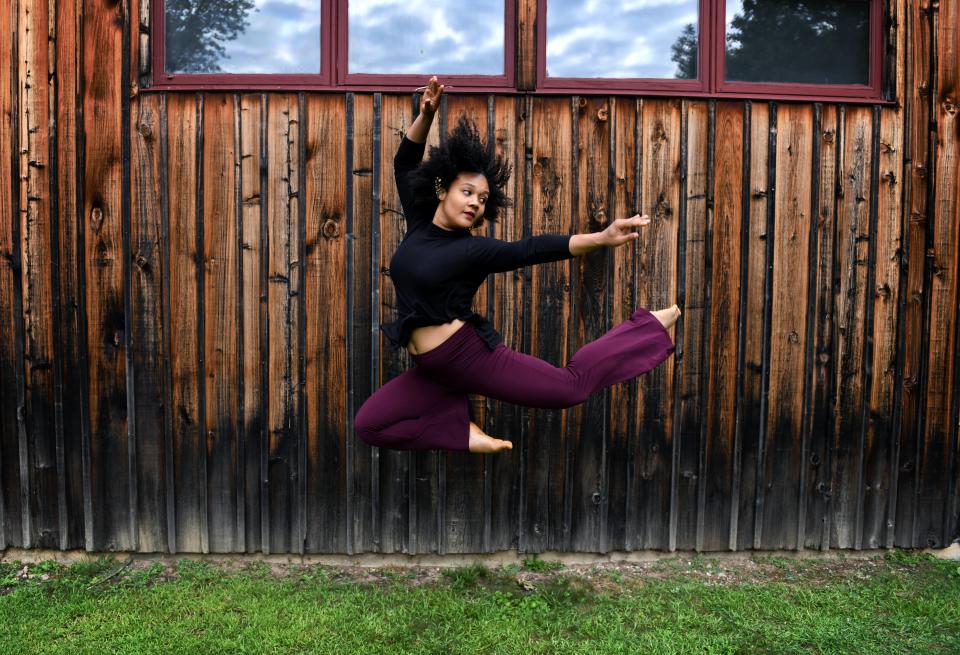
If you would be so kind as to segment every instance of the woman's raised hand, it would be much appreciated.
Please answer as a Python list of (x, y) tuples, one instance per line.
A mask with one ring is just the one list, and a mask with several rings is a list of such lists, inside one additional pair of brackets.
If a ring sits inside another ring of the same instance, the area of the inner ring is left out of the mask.
[(640, 236), (634, 229), (648, 225), (651, 222), (649, 216), (637, 214), (629, 218), (620, 218), (616, 219), (601, 233), (604, 246), (617, 247), (623, 244), (636, 239)]
[(429, 81), (428, 84), (421, 97), (420, 104), (420, 112), (432, 117), (439, 107), (441, 95), (445, 86), (439, 83), (436, 76), (432, 76)]

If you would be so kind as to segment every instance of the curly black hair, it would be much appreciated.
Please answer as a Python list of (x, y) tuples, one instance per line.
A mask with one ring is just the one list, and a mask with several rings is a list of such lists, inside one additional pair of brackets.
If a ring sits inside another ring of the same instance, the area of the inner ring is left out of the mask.
[(436, 211), (439, 201), (436, 192), (436, 181), (438, 177), (443, 188), (448, 188), (460, 172), (479, 173), (486, 177), (490, 190), (482, 217), (475, 223), (474, 227), (480, 226), (484, 218), (492, 222), (496, 222), (501, 209), (511, 206), (512, 202), (503, 192), (511, 174), (511, 165), (505, 158), (496, 153), (492, 145), (484, 143), (475, 124), (465, 116), (461, 116), (453, 130), (441, 146), (430, 146), (429, 157), (407, 175), (417, 205), (424, 211), (431, 214)]

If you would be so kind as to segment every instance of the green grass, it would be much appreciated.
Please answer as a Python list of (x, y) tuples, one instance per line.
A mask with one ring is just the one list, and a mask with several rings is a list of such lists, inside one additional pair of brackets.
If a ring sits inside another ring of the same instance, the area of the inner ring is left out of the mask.
[(960, 563), (940, 561), (913, 553), (895, 552), (867, 560), (842, 559), (804, 560), (764, 557), (735, 562), (679, 557), (644, 565), (601, 566), (574, 570), (538, 559), (494, 569), (479, 565), (444, 570), (392, 568), (373, 569), (290, 566), (281, 571), (261, 562), (228, 571), (198, 560), (128, 564), (110, 559), (65, 567), (50, 561), (30, 565), (0, 563), (0, 653), (137, 653), (346, 653), (436, 653), (440, 654), (507, 653), (685, 653), (960, 653)]

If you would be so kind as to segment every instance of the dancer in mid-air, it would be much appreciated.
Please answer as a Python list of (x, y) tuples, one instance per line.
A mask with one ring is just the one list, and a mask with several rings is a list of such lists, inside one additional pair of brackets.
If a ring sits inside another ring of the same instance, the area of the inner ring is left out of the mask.
[(510, 175), (510, 165), (482, 142), (475, 126), (463, 117), (441, 147), (431, 147), (429, 159), (422, 161), (426, 140), (444, 88), (433, 76), (421, 97), (420, 112), (402, 140), (394, 160), (396, 182), (408, 230), (390, 262), (390, 273), (397, 295), (399, 319), (382, 327), (395, 348), (406, 347), (416, 365), (382, 386), (359, 409), (354, 420), (357, 434), (370, 445), (405, 450), (443, 449), (490, 453), (512, 448), (512, 442), (489, 436), (471, 420), (469, 394), (476, 394), (520, 405), (542, 408), (567, 408), (583, 402), (591, 393), (649, 372), (675, 351), (668, 329), (681, 314), (677, 306), (653, 312), (638, 308), (630, 318), (576, 352), (562, 369), (537, 358), (508, 349), (487, 319), (471, 311), (473, 295), (489, 274), (582, 255), (600, 247), (618, 247), (639, 237), (635, 230), (650, 223), (646, 215), (614, 220), (603, 232), (571, 235), (543, 234), (511, 242), (470, 234), (486, 220), (495, 221), (501, 209), (511, 203), (503, 192)]

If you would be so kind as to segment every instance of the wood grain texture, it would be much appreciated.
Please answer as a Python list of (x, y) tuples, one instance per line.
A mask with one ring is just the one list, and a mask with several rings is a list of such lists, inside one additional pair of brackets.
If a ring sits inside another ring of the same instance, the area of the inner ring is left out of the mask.
[(164, 261), (162, 211), (160, 200), (163, 196), (161, 168), (160, 96), (145, 96), (135, 102), (131, 127), (131, 187), (132, 199), (131, 232), (131, 256), (132, 262), (130, 327), (132, 334), (133, 393), (135, 401), (135, 420), (137, 475), (137, 523), (139, 548), (147, 552), (166, 551), (168, 546), (167, 504), (168, 500), (166, 478), (168, 463), (165, 437), (169, 430), (165, 408), (167, 401), (163, 363), (168, 354), (164, 347), (164, 325), (166, 321), (163, 298), (163, 272), (168, 269)]
[[(537, 35), (538, 24), (537, 7), (537, 0), (517, 0), (517, 5), (516, 82), (518, 90), (533, 90), (536, 85), (538, 48)], [(545, 23), (539, 23), (539, 29), (545, 29)]]
[(236, 200), (238, 155), (235, 124), (237, 108), (235, 96), (226, 94), (205, 95), (203, 110), (203, 307), (204, 393), (206, 413), (203, 428), (207, 474), (207, 505), (210, 552), (234, 552), (242, 548), (237, 532), (237, 439), (239, 423), (237, 350), (238, 346), (237, 295), (238, 261)]
[[(608, 548), (603, 542), (607, 517), (607, 453), (609, 445), (609, 390), (604, 390), (590, 395), (585, 402), (566, 411), (567, 472), (564, 506), (565, 549), (604, 552)], [(574, 129), (571, 175), (573, 186), (571, 233), (600, 233), (615, 219), (610, 209), (610, 97), (573, 97), (572, 118)], [(610, 320), (610, 267), (613, 253), (608, 249), (572, 259), (571, 274), (571, 320), (568, 338), (568, 359), (582, 346), (597, 339), (613, 327)], [(621, 247), (634, 248), (631, 242)]]
[(347, 165), (347, 215), (350, 251), (348, 264), (352, 267), (353, 274), (350, 284), (350, 323), (348, 352), (349, 376), (352, 383), (352, 401), (348, 413), (351, 429), (348, 447), (348, 476), (353, 473), (353, 484), (349, 490), (353, 500), (348, 527), (348, 552), (379, 551), (379, 450), (360, 440), (352, 430), (354, 413), (379, 385), (379, 375), (374, 375), (374, 342), (379, 343), (379, 331), (373, 329), (380, 312), (373, 313), (372, 291), (380, 277), (373, 273), (374, 266), (379, 266), (379, 256), (374, 257), (372, 250), (373, 236), (380, 228), (373, 220), (373, 145), (374, 117), (372, 96), (348, 94), (345, 100)]
[(758, 475), (762, 477), (759, 442), (761, 419), (760, 413), (763, 359), (762, 349), (765, 281), (768, 274), (766, 263), (767, 215), (773, 181), (768, 179), (768, 159), (773, 155), (768, 148), (770, 117), (769, 105), (757, 102), (747, 105), (750, 123), (749, 144), (749, 158), (744, 161), (745, 174), (749, 173), (748, 229), (743, 247), (747, 252), (747, 265), (741, 283), (746, 289), (741, 322), (741, 326), (745, 333), (743, 342), (742, 393), (739, 432), (741, 447), (739, 504), (738, 512), (737, 549), (751, 548), (755, 542), (756, 515), (755, 506)]
[[(606, 546), (611, 550), (630, 550), (627, 526), (632, 523), (638, 498), (634, 490), (636, 483), (635, 458), (641, 436), (637, 434), (635, 424), (638, 381), (633, 380), (611, 387), (607, 481), (608, 507), (607, 513)], [(632, 216), (639, 211), (638, 113), (639, 104), (636, 99), (611, 98), (610, 110), (613, 190), (609, 215), (612, 219)], [(612, 259), (611, 305), (610, 320), (616, 326), (631, 317), (636, 305), (636, 294), (638, 283), (635, 272), (635, 263), (639, 255), (639, 248), (632, 246), (615, 249), (610, 255)]]
[[(640, 212), (650, 216), (651, 222), (635, 243), (639, 254), (637, 265), (637, 306), (653, 309), (667, 307), (677, 302), (677, 252), (679, 233), (681, 126), (679, 101), (657, 99), (642, 101), (640, 124), (642, 142)], [(639, 380), (638, 394), (640, 398), (636, 423), (641, 445), (636, 461), (638, 482), (634, 491), (638, 496), (636, 533), (629, 536), (636, 548), (669, 549), (669, 514), (671, 506), (671, 484), (673, 461), (673, 429), (674, 377), (678, 365), (676, 357), (672, 357)], [(671, 336), (678, 334), (675, 326)]]
[(307, 108), (306, 183), (304, 200), (307, 208), (306, 279), (304, 294), (307, 315), (305, 384), (307, 428), (307, 549), (311, 552), (345, 552), (347, 548), (347, 441), (355, 438), (347, 432), (347, 397), (345, 385), (338, 382), (347, 379), (346, 338), (347, 288), (345, 204), (346, 178), (344, 168), (346, 140), (341, 137), (345, 116), (343, 99), (336, 96), (310, 96)]
[(697, 545), (699, 550), (714, 551), (728, 549), (733, 507), (737, 380), (737, 351), (739, 340), (739, 307), (741, 271), (741, 233), (743, 225), (743, 180), (744, 104), (735, 102), (718, 102), (716, 109), (716, 140), (713, 165), (714, 172), (712, 194), (713, 213), (711, 241), (712, 255), (712, 273), (706, 283), (710, 285), (710, 299), (707, 342), (704, 364), (706, 368), (704, 469), (700, 473), (703, 498), (701, 506), (703, 529)]
[(763, 537), (761, 543), (764, 548), (796, 548), (797, 498), (799, 491), (801, 434), (806, 311), (805, 303), (796, 301), (807, 297), (807, 270), (801, 263), (808, 260), (809, 228), (811, 218), (809, 174), (812, 162), (811, 157), (812, 107), (785, 105), (778, 107), (777, 120), (775, 220), (773, 239), (773, 290), (770, 333), (769, 395), (765, 451)]
[[(380, 535), (382, 552), (435, 552), (438, 547), (438, 455), (434, 452), (417, 453), (381, 450), (379, 454), (380, 466)], [(383, 96), (374, 95), (374, 172), (373, 213), (368, 219), (376, 222), (378, 238), (372, 242), (374, 261), (378, 262), (376, 283), (379, 294), (378, 314), (375, 319), (378, 326), (395, 320), (397, 311), (396, 296), (392, 283), (388, 278), (390, 260), (405, 233), (402, 212), (394, 178), (393, 159), (400, 142), (412, 120), (411, 100), (407, 97)], [(378, 388), (410, 367), (411, 361), (406, 350), (393, 351), (385, 334), (374, 334), (380, 340), (373, 359)], [(437, 115), (431, 133), (431, 139), (438, 140), (442, 123)]]
[(82, 68), (82, 49), (76, 46), (80, 42), (82, 4), (72, 0), (61, 0), (57, 3), (56, 20), (56, 146), (55, 150), (58, 205), (56, 233), (59, 268), (55, 282), (59, 290), (60, 394), (63, 449), (64, 490), (66, 533), (61, 535), (61, 548), (83, 548), (85, 543), (85, 525), (91, 513), (85, 508), (84, 480), (88, 474), (86, 453), (89, 442), (85, 340), (85, 304), (81, 281), (83, 235), (82, 216), (80, 212), (82, 183), (79, 148), (83, 132), (78, 128), (83, 106), (77, 102)]
[(264, 325), (266, 318), (266, 293), (262, 283), (265, 278), (264, 233), (263, 229), (266, 213), (261, 187), (265, 153), (262, 147), (265, 104), (262, 96), (250, 94), (240, 97), (239, 130), (240, 171), (238, 180), (240, 200), (240, 245), (238, 283), (240, 371), (239, 407), (240, 427), (238, 438), (238, 460), (243, 468), (242, 499), (242, 510), (237, 517), (246, 553), (260, 550), (264, 528), (261, 521), (261, 513), (265, 508), (261, 488), (265, 478), (266, 436), (264, 394), (265, 366), (267, 353)]
[[(524, 455), (527, 493), (524, 518), (525, 532), (521, 533), (520, 549), (525, 552), (534, 552), (563, 547), (568, 526), (564, 525), (564, 482), (567, 476), (565, 410), (530, 409), (527, 413), (529, 423)], [(529, 192), (532, 196), (529, 234), (557, 233), (570, 235), (572, 218), (571, 141), (572, 123), (569, 100), (561, 98), (534, 98), (527, 118), (532, 120), (532, 177)], [(569, 317), (568, 291), (570, 282), (569, 261), (524, 269), (524, 274), (530, 276), (530, 354), (556, 366), (563, 366), (571, 354), (567, 352)]]
[(836, 223), (838, 199), (837, 187), (840, 134), (838, 130), (838, 108), (834, 106), (821, 106), (819, 113), (819, 125), (815, 126), (819, 160), (815, 162), (818, 168), (816, 204), (815, 259), (808, 264), (813, 268), (814, 301), (810, 308), (814, 318), (813, 339), (813, 365), (808, 395), (811, 403), (811, 414), (808, 421), (807, 458), (802, 464), (806, 469), (806, 499), (804, 503), (804, 534), (803, 547), (825, 549), (830, 547), (830, 518), (832, 492), (834, 407), (832, 399), (835, 393), (834, 312), (835, 302), (834, 287), (836, 247)]
[(859, 517), (859, 491), (862, 485), (863, 443), (862, 397), (865, 384), (865, 317), (868, 310), (867, 285), (868, 249), (870, 245), (869, 218), (870, 177), (872, 153), (871, 136), (871, 111), (867, 108), (847, 107), (841, 114), (842, 137), (840, 156), (840, 198), (837, 217), (837, 271), (840, 281), (835, 300), (837, 337), (836, 394), (834, 413), (834, 443), (833, 447), (834, 489), (832, 496), (831, 545), (846, 548), (854, 547)]
[(206, 552), (206, 502), (205, 459), (202, 438), (202, 420), (199, 401), (200, 370), (198, 352), (198, 316), (201, 308), (198, 298), (198, 273), (200, 265), (197, 241), (199, 218), (197, 210), (199, 109), (197, 96), (174, 94), (167, 97), (167, 126), (168, 144), (167, 181), (170, 279), (167, 305), (170, 309), (169, 318), (171, 404), (176, 528), (176, 551), (181, 552)]
[(4, 3), (0, 8), (0, 69), (0, 151), (4, 152), (0, 160), (0, 277), (0, 548), (11, 546), (22, 547), (21, 502), (18, 444), (17, 412), (18, 382), (16, 349), (16, 325), (21, 321), (17, 289), (14, 251), (18, 246), (15, 241), (16, 229), (13, 222), (19, 218), (12, 211), (19, 203), (19, 192), (14, 177), (15, 163), (18, 159), (17, 137), (14, 130), (15, 100), (11, 78), (17, 74), (15, 59), (16, 41), (12, 36), (12, 26), (16, 24), (12, 3)]
[(703, 518), (700, 509), (700, 489), (702, 480), (701, 453), (705, 453), (705, 436), (702, 432), (705, 406), (705, 378), (707, 367), (705, 341), (709, 328), (710, 297), (707, 280), (710, 273), (708, 266), (712, 248), (708, 248), (708, 235), (714, 215), (707, 196), (712, 154), (713, 116), (708, 102), (685, 102), (685, 167), (681, 203), (682, 226), (679, 235), (682, 260), (680, 300), (684, 308), (682, 316), (682, 336), (677, 333), (682, 346), (682, 357), (677, 361), (678, 393), (674, 401), (676, 423), (674, 427), (676, 460), (671, 475), (676, 477), (671, 483), (674, 488), (672, 506), (674, 547), (685, 551), (698, 548), (699, 521)]
[(24, 352), (25, 428), (28, 444), (31, 527), (30, 541), (34, 547), (55, 547), (59, 545), (57, 439), (54, 410), (54, 344), (55, 316), (52, 284), (55, 255), (51, 243), (51, 204), (56, 201), (52, 195), (50, 171), (50, 107), (53, 90), (48, 43), (50, 14), (43, 0), (23, 0), (17, 3), (18, 61), (18, 110), (20, 245)]
[(268, 227), (266, 254), (268, 258), (267, 271), (267, 318), (268, 378), (266, 394), (268, 441), (268, 497), (262, 500), (269, 503), (269, 543), (263, 545), (266, 552), (296, 552), (298, 548), (296, 522), (298, 442), (298, 373), (297, 356), (299, 351), (297, 323), (299, 296), (297, 225), (298, 214), (299, 120), (297, 97), (292, 95), (275, 95), (268, 98), (265, 129), (268, 135), (266, 156)]
[(903, 381), (898, 447), (899, 453), (897, 505), (895, 515), (896, 546), (910, 547), (915, 546), (916, 506), (920, 450), (922, 439), (923, 366), (926, 340), (924, 332), (928, 325), (925, 320), (926, 290), (926, 261), (928, 218), (928, 193), (932, 132), (930, 128), (930, 94), (932, 85), (929, 54), (932, 47), (929, 2), (911, 3), (908, 20), (907, 75), (907, 88), (905, 100), (904, 209), (907, 220), (905, 249), (906, 271), (900, 275), (907, 281), (903, 294), (902, 327), (903, 331), (902, 360)]
[(94, 549), (106, 551), (132, 549), (134, 545), (130, 515), (130, 475), (128, 428), (124, 300), (123, 292), (122, 211), (122, 185), (123, 165), (121, 143), (123, 132), (121, 86), (124, 19), (120, 12), (122, 5), (85, 5), (83, 17), (83, 44), (97, 57), (85, 57), (82, 82), (84, 111), (83, 216), (85, 223), (85, 264), (89, 393), (90, 448)]
[(923, 547), (940, 548), (948, 546), (947, 534), (957, 528), (952, 491), (956, 488), (957, 428), (956, 398), (958, 337), (957, 331), (960, 273), (960, 193), (958, 189), (960, 177), (960, 121), (957, 117), (960, 100), (960, 53), (957, 42), (960, 32), (960, 7), (956, 1), (939, 1), (939, 12), (934, 13), (933, 33), (935, 48), (936, 86), (933, 95), (932, 117), (936, 120), (936, 147), (930, 152), (933, 192), (928, 214), (932, 223), (928, 232), (928, 263), (930, 270), (927, 346), (927, 364), (921, 457), (918, 462), (919, 482), (915, 515), (917, 524), (914, 534), (914, 545)]

